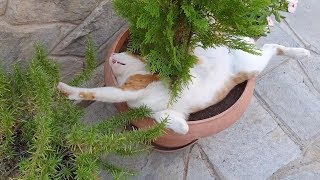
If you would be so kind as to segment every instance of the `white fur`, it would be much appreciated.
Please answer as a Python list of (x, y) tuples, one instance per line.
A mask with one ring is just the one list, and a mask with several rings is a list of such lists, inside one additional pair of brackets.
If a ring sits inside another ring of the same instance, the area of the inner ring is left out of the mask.
[[(285, 55), (294, 58), (310, 56), (310, 52), (302, 48), (290, 48), (275, 44), (265, 44), (261, 50), (261, 56), (254, 55), (238, 50), (230, 50), (224, 47), (212, 48), (204, 49), (200, 47), (195, 48), (193, 54), (203, 61), (191, 69), (192, 79), (187, 88), (182, 91), (180, 97), (177, 102), (168, 107), (171, 92), (159, 81), (151, 83), (144, 89), (133, 91), (126, 91), (116, 87), (104, 87), (91, 89), (71, 87), (63, 83), (58, 84), (59, 89), (69, 94), (69, 99), (76, 100), (83, 100), (79, 95), (80, 92), (92, 92), (96, 94), (95, 100), (107, 102), (122, 102), (126, 101), (130, 107), (138, 107), (145, 105), (151, 108), (154, 113), (152, 117), (159, 122), (167, 118), (169, 119), (168, 127), (178, 133), (186, 134), (189, 128), (186, 121), (189, 115), (200, 108), (204, 109), (218, 102), (215, 96), (233, 76), (241, 72), (256, 72), (260, 73), (265, 67), (273, 55), (280, 51)], [(151, 74), (146, 71), (145, 64), (126, 53), (120, 53), (111, 55), (109, 62), (120, 86), (124, 84), (128, 77), (135, 74)]]

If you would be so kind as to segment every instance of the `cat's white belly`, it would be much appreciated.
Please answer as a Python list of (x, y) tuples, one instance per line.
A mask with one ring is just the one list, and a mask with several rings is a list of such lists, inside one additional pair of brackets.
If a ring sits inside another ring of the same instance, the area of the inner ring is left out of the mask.
[[(219, 80), (221, 81), (214, 81), (210, 83), (212, 84), (204, 83), (201, 81), (193, 85), (193, 87), (183, 92), (180, 99), (173, 105), (173, 109), (174, 109), (180, 112), (184, 112), (184, 114), (188, 116), (190, 114), (204, 109), (216, 103), (217, 103), (216, 94), (223, 88), (224, 84), (224, 80)], [(216, 85), (212, 85), (213, 82)]]
[(155, 112), (161, 111), (167, 109), (170, 98), (170, 94), (168, 89), (160, 82), (153, 82), (155, 83), (151, 83), (147, 88), (142, 91), (141, 92), (142, 96), (136, 100), (134, 101), (128, 101), (127, 103), (129, 107), (139, 107), (145, 105), (149, 107)]
[[(216, 99), (215, 96), (217, 93), (223, 86), (226, 80), (227, 79), (216, 77), (211, 77), (208, 73), (206, 78), (196, 75), (193, 79), (192, 83), (188, 87), (184, 89), (180, 97), (171, 105), (169, 105), (170, 95), (169, 91), (162, 83), (158, 82), (150, 84), (145, 90), (141, 91), (142, 97), (134, 101), (127, 101), (128, 105), (133, 108), (138, 107), (145, 105), (151, 108), (155, 112), (159, 112), (164, 110), (171, 109), (179, 112), (183, 114), (187, 117), (192, 113), (202, 110), (216, 103)], [(209, 80), (212, 81), (211, 83), (205, 82)]]
[(183, 90), (179, 98), (171, 106), (169, 103), (171, 95), (169, 90), (160, 82), (156, 82), (151, 84), (145, 89), (141, 92), (142, 96), (138, 99), (134, 101), (127, 101), (129, 107), (139, 107), (145, 105), (151, 108), (155, 112), (164, 111), (162, 110), (171, 109), (183, 113), (186, 117), (190, 114), (204, 109), (216, 103), (216, 99), (215, 96), (220, 89), (224, 86), (225, 82), (229, 80), (230, 74), (230, 70), (228, 60), (224, 59), (224, 63), (220, 63), (216, 66), (213, 59), (211, 63), (215, 66), (214, 67), (208, 66), (199, 65), (190, 70), (193, 78), (188, 87)]

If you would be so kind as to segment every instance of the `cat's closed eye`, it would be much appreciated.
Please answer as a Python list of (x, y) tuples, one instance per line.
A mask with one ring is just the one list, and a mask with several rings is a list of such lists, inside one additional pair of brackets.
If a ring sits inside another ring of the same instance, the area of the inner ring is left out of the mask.
[(117, 62), (118, 64), (123, 65), (127, 65), (125, 63)]
[(126, 64), (118, 61), (114, 59), (113, 58), (112, 63), (115, 64), (116, 63), (122, 65), (126, 65)]

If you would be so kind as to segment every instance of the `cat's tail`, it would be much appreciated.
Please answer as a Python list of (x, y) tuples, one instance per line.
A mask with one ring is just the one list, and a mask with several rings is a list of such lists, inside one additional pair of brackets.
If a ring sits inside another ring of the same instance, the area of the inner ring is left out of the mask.
[(283, 56), (285, 56), (296, 59), (301, 58), (309, 58), (311, 55), (310, 51), (306, 49), (302, 48), (286, 47), (281, 45), (275, 44), (265, 44), (263, 48), (264, 49), (273, 49), (273, 53), (276, 55)]

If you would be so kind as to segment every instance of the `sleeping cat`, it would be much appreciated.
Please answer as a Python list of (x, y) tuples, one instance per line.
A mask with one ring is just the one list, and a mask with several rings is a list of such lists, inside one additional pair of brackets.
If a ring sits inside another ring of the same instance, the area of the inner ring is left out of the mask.
[[(152, 118), (159, 122), (168, 117), (168, 127), (174, 131), (181, 134), (185, 134), (190, 130), (186, 121), (190, 114), (204, 109), (222, 100), (229, 92), (233, 87), (242, 82), (258, 75), (266, 66), (273, 55), (282, 55), (294, 58), (310, 57), (310, 52), (302, 48), (290, 48), (275, 44), (265, 44), (261, 50), (261, 55), (253, 55), (240, 50), (233, 50), (223, 47), (204, 49), (200, 47), (196, 47), (192, 53), (197, 57), (198, 62), (191, 70), (192, 79), (187, 88), (184, 89), (176, 102), (169, 106), (170, 94), (169, 90), (159, 79), (157, 75), (152, 75), (146, 70), (144, 61), (139, 57), (126, 52), (112, 54), (109, 60), (109, 63), (118, 82), (119, 87), (102, 87), (93, 89), (72, 87), (60, 82), (57, 88), (66, 95), (70, 100), (93, 100), (113, 103), (118, 102), (127, 102), (129, 107), (139, 107), (145, 104), (152, 109), (153, 113)], [(254, 43), (252, 39), (250, 42)]]

